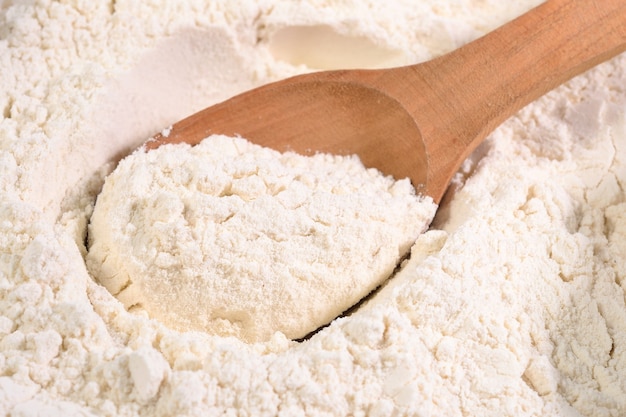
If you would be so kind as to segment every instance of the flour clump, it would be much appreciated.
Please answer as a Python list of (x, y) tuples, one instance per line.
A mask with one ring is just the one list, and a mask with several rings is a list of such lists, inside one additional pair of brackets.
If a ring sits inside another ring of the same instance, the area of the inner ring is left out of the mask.
[(128, 308), (145, 310), (150, 316), (175, 329), (204, 331), (225, 336), (236, 336), (251, 342), (267, 340), (278, 330), (291, 339), (301, 338), (340, 315), (388, 278), (401, 258), (430, 221), (436, 208), (431, 199), (418, 197), (408, 180), (396, 181), (362, 165), (358, 158), (319, 154), (307, 157), (291, 153), (282, 154), (237, 138), (213, 136), (194, 147), (187, 145), (167, 145), (149, 152), (139, 151), (125, 159), (108, 178), (99, 197), (91, 220), (88, 265), (94, 276)]

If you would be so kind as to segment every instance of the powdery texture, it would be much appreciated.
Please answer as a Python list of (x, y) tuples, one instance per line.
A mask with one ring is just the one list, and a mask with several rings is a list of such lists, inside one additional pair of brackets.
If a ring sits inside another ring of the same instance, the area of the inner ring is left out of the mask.
[(620, 56), (563, 86), (512, 117), (465, 163), (456, 179), (457, 194), (439, 212), (434, 228), (418, 238), (410, 261), (376, 296), (349, 316), (337, 320), (306, 342), (296, 344), (278, 334), (265, 343), (249, 344), (200, 332), (173, 332), (142, 313), (132, 314), (88, 274), (83, 257), (86, 225), (109, 163), (128, 153), (147, 137), (185, 115), (237, 91), (313, 68), (301, 63), (274, 60), (273, 34), (290, 26), (319, 25), (323, 33), (354, 48), (354, 40), (386, 50), (382, 56), (413, 63), (457, 47), (530, 7), (538, 1), (510, 2), (482, 1), (366, 1), (126, 1), (65, 1), (0, 2), (0, 414), (111, 416), (274, 415), (618, 416), (626, 414), (625, 196), (626, 166), (626, 57)]
[(89, 230), (90, 244), (87, 265), (93, 276), (130, 309), (143, 309), (152, 317), (177, 330), (196, 330), (224, 336), (236, 336), (250, 342), (269, 340), (277, 330), (292, 339), (299, 339), (328, 323), (355, 304), (387, 279), (418, 236), (432, 220), (436, 208), (430, 198), (419, 198), (408, 180), (396, 181), (362, 165), (357, 158), (319, 154), (307, 157), (292, 153), (281, 154), (237, 138), (211, 136), (197, 146), (181, 145), (164, 146), (149, 152), (139, 150), (123, 160), (107, 178), (92, 215)]

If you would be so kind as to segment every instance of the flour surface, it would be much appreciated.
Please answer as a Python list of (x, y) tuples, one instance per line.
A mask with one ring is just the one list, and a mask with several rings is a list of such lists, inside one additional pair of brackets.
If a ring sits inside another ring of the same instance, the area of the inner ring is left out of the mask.
[(141, 150), (123, 160), (106, 181), (91, 218), (89, 237), (91, 242), (87, 263), (94, 277), (130, 309), (142, 309), (152, 317), (177, 330), (196, 330), (224, 336), (236, 336), (250, 342), (269, 340), (277, 330), (292, 339), (301, 338), (333, 320), (386, 280), (420, 233), (428, 226), (436, 210), (431, 198), (419, 198), (408, 180), (396, 181), (372, 169), (365, 169), (357, 158), (319, 154), (307, 157), (291, 153), (282, 154), (237, 138), (211, 136), (196, 146), (168, 145), (149, 152)]
[[(541, 98), (508, 120), (464, 163), (454, 181), (455, 191), (437, 213), (432, 228), (418, 237), (403, 268), (363, 305), (300, 343), (279, 332), (256, 344), (199, 331), (176, 331), (137, 307), (129, 311), (85, 266), (87, 227), (104, 180), (117, 162), (151, 136), (187, 115), (244, 90), (292, 75), (338, 65), (376, 67), (414, 63), (433, 58), (476, 38), (539, 3), (535, 0), (508, 2), (492, 0), (304, 0), (300, 1), (252, 0), (118, 0), (0, 1), (0, 415), (23, 416), (52, 415), (130, 417), (232, 415), (275, 416), (591, 416), (612, 417), (626, 414), (626, 56), (616, 57)], [(305, 53), (288, 40), (300, 37), (313, 49)], [(170, 210), (153, 213), (169, 217)]]

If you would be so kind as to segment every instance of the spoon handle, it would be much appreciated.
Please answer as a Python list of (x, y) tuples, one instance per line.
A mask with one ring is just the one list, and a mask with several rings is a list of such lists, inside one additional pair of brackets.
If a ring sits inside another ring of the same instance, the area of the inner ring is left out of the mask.
[[(460, 164), (485, 137), (505, 120), (523, 107), (571, 78), (625, 50), (626, 46), (626, 0), (549, 0), (536, 8), (483, 37), (441, 57), (425, 63), (401, 69), (404, 89), (392, 94), (405, 96), (403, 101), (420, 126), (433, 130), (421, 132), (430, 160), (429, 166), (437, 168), (429, 174), (428, 188), (442, 191)], [(423, 99), (416, 101), (410, 96), (420, 94)]]

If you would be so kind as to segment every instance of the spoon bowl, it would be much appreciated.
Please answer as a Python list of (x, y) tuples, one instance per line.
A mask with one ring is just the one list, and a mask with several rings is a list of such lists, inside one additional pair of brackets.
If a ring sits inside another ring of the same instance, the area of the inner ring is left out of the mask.
[(380, 70), (341, 70), (305, 74), (259, 87), (203, 110), (175, 124), (165, 133), (157, 134), (144, 145), (147, 150), (169, 143), (185, 142), (193, 145), (214, 134), (241, 136), (255, 143), (281, 151), (293, 151), (306, 155), (320, 152), (344, 155), (357, 154), (365, 165), (397, 178), (409, 177), (418, 192), (440, 201), (460, 163), (501, 123), (524, 106), (578, 74), (626, 50), (626, 3), (622, 0), (549, 0), (487, 35), (439, 58), (416, 65)]
[(292, 151), (305, 155), (310, 155), (319, 152), (343, 155), (358, 154), (365, 166), (377, 168), (385, 173), (399, 178), (410, 177), (414, 184), (425, 184), (427, 179), (426, 170), (428, 163), (420, 133), (414, 119), (400, 103), (380, 90), (358, 83), (347, 81), (321, 79), (324, 74), (332, 78), (334, 73), (299, 76), (286, 81), (267, 85), (238, 96), (218, 105), (210, 107), (174, 125), (167, 137), (159, 134), (145, 145), (151, 149), (164, 143), (183, 142), (195, 144), (212, 134), (222, 134), (243, 137), (255, 143), (281, 151)]

